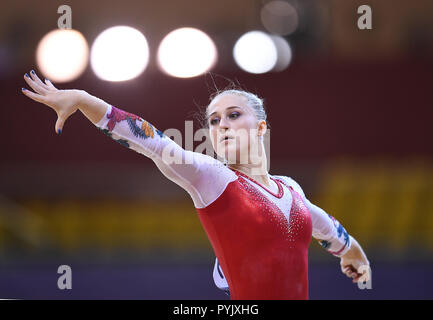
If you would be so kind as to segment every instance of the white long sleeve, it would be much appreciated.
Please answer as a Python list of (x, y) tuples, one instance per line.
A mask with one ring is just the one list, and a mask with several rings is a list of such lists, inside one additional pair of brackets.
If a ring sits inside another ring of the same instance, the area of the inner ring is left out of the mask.
[(196, 208), (201, 208), (205, 207), (218, 198), (220, 194), (224, 191), (228, 183), (237, 179), (236, 173), (226, 167), (218, 160), (203, 154), (185, 150), (151, 124), (140, 117), (110, 105), (107, 109), (105, 114), (99, 122), (95, 124), (102, 132), (122, 145), (148, 157), (153, 160), (162, 173), (169, 179), (176, 183), (189, 193), (193, 201)]

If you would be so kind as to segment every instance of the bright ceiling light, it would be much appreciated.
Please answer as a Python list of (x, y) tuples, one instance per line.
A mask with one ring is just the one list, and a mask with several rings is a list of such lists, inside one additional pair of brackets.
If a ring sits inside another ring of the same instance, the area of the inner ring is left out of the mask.
[(79, 77), (84, 71), (88, 64), (89, 52), (87, 41), (81, 33), (75, 30), (58, 29), (50, 32), (41, 39), (37, 47), (36, 54), (36, 62), (39, 69), (44, 76), (54, 82), (67, 82), (72, 81)]
[(168, 74), (175, 77), (186, 78), (198, 76), (211, 69), (216, 62), (217, 58), (217, 50), (215, 45), (211, 38), (205, 33), (200, 30), (192, 28), (183, 28), (172, 31), (164, 37), (158, 49), (158, 64), (161, 69)]
[(91, 51), (91, 66), (96, 75), (103, 80), (112, 81), (123, 81), (132, 79), (138, 76), (144, 71), (148, 64), (149, 58), (149, 50), (148, 43), (144, 35), (139, 31), (133, 28), (126, 26), (116, 26), (105, 30), (97, 37), (93, 44)]
[(250, 31), (240, 37), (236, 43), (233, 50), (233, 54), (235, 61), (240, 68), (250, 73), (260, 74), (270, 71), (275, 65), (277, 61), (277, 49), (271, 37), (265, 33), (260, 31)]

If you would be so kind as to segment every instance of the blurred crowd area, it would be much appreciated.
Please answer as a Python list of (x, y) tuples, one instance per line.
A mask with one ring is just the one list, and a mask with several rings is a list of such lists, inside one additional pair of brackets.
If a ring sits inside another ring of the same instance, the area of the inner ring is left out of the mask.
[[(168, 1), (107, 1), (103, 7), (98, 2), (70, 1), (73, 12), (73, 26), (91, 40), (104, 28), (119, 24), (128, 24), (143, 30), (148, 34), (151, 57), (164, 34), (180, 26), (199, 27), (212, 35), (219, 50), (219, 59), (213, 70), (214, 76), (204, 75), (189, 79), (172, 78), (158, 71), (155, 59), (151, 59), (147, 70), (136, 79), (117, 83), (101, 81), (88, 68), (81, 77), (71, 82), (58, 84), (59, 89), (76, 88), (85, 90), (120, 108), (139, 115), (161, 130), (176, 128), (185, 134), (185, 120), (192, 120), (196, 130), (199, 124), (194, 114), (203, 110), (216, 86), (221, 89), (233, 80), (264, 98), (270, 124), (270, 174), (294, 177), (311, 201), (339, 220), (362, 245), (375, 269), (374, 291), (355, 290), (339, 271), (338, 260), (327, 254), (314, 239), (310, 246), (310, 272), (311, 296), (318, 299), (433, 298), (433, 154), (431, 125), (433, 101), (433, 5), (431, 1), (376, 0), (288, 1), (299, 11), (298, 29), (284, 38), (292, 45), (293, 59), (284, 71), (258, 75), (248, 74), (237, 67), (231, 55), (232, 46), (237, 37), (248, 30), (264, 30), (259, 11), (268, 1), (214, 1), (182, 0), (182, 5)], [(35, 62), (35, 49), (41, 37), (56, 27), (58, 2), (50, 0), (39, 6), (27, 1), (3, 1), (0, 5), (0, 95), (2, 101), (0, 125), (0, 297), (25, 298), (195, 298), (226, 299), (212, 284), (213, 252), (188, 195), (162, 175), (150, 160), (119, 145), (102, 134), (78, 112), (69, 119), (61, 136), (54, 133), (55, 113), (21, 95), (24, 73), (32, 69), (39, 71)], [(56, 290), (56, 271), (59, 264), (77, 265), (79, 286), (69, 296)], [(361, 31), (356, 27), (357, 9), (362, 4), (370, 5), (373, 12), (373, 29)]]

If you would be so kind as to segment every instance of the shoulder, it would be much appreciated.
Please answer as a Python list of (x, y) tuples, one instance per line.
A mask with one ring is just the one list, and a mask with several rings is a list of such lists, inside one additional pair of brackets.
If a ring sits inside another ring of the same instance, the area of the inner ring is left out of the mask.
[(282, 180), (283, 182), (289, 186), (290, 186), (303, 197), (305, 198), (305, 196), (304, 192), (299, 184), (292, 178), (287, 176), (277, 175), (272, 175), (274, 178)]

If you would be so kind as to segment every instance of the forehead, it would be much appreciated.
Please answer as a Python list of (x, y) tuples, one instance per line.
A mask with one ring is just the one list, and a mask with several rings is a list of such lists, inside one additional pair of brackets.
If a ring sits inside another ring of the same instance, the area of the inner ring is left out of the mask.
[(247, 106), (248, 108), (248, 99), (244, 96), (239, 95), (235, 94), (222, 94), (222, 95), (215, 97), (211, 102), (208, 107), (208, 113), (209, 115), (213, 113), (214, 112), (223, 112), (226, 108), (234, 106), (241, 107), (239, 108), (246, 109)]

